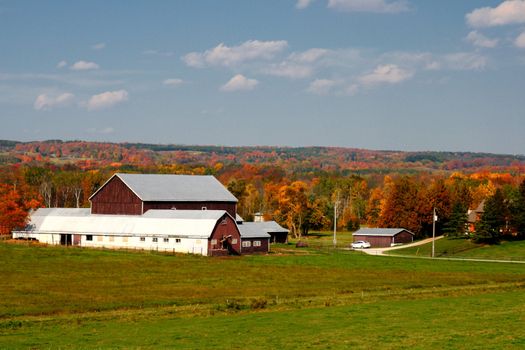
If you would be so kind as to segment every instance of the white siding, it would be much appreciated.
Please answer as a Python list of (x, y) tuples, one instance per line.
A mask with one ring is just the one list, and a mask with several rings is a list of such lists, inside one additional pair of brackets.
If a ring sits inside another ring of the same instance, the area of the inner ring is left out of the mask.
[[(88, 234), (82, 234), (79, 246), (86, 247), (114, 249), (126, 249), (149, 250), (178, 253), (189, 253), (203, 255), (208, 255), (208, 239), (202, 239), (175, 237), (169, 237), (161, 235), (156, 236), (128, 236), (115, 234), (111, 235), (92, 234), (93, 240), (88, 242), (87, 238)], [(60, 245), (60, 234), (56, 234), (29, 232), (14, 231), (13, 238), (33, 238), (42, 243), (53, 245)], [(139, 239), (142, 237), (146, 238), (143, 242)], [(164, 238), (168, 238), (169, 242), (164, 242)], [(157, 238), (157, 242), (153, 242), (153, 238)]]

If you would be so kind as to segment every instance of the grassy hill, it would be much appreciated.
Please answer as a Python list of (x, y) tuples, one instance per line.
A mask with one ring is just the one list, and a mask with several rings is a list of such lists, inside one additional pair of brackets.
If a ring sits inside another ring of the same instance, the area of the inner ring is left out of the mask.
[[(465, 239), (451, 239), (446, 238), (435, 241), (435, 257), (442, 257), (478, 259), (498, 260), (521, 261), (525, 261), (525, 241), (520, 241), (512, 242), (504, 241), (496, 245), (491, 245), (477, 244)], [(394, 255), (431, 256), (431, 243), (424, 245), (394, 250), (388, 253)]]
[(404, 348), (522, 348), (525, 344), (525, 330), (515, 326), (522, 323), (525, 310), (525, 272), (522, 265), (422, 260), (371, 256), (349, 251), (339, 252), (326, 249), (296, 249), (291, 245), (275, 249), (271, 255), (216, 258), (186, 255), (167, 255), (150, 252), (127, 252), (0, 243), (0, 252), (3, 262), (0, 266), (0, 348), (229, 348), (255, 349), (278, 348)]

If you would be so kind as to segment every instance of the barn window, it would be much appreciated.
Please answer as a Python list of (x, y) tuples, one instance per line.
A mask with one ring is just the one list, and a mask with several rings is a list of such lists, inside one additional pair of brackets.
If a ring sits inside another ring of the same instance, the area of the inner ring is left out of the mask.
[(145, 242), (145, 237), (140, 237), (140, 241), (143, 242)]
[(122, 242), (123, 242), (127, 243), (128, 241), (128, 237), (122, 237)]
[(169, 238), (164, 238), (163, 241), (165, 242), (169, 242)]
[(176, 238), (175, 241), (175, 243), (181, 243), (181, 239), (180, 238)]
[(97, 239), (97, 241), (101, 242), (102, 240), (103, 242), (103, 236), (98, 236)]
[(86, 235), (86, 241), (93, 241), (93, 236), (91, 235)]
[(212, 239), (211, 242), (212, 245), (216, 245), (217, 244), (217, 240), (216, 239)]
[(227, 219), (225, 218), (223, 218), (221, 222), (221, 225), (226, 225), (227, 223)]
[(232, 239), (232, 244), (237, 244), (237, 239)]
[(114, 241), (114, 237), (112, 236), (110, 236), (109, 239), (110, 242), (113, 242)]
[(261, 241), (253, 241), (253, 245), (254, 247), (258, 247), (261, 246)]
[(158, 242), (158, 238), (157, 237), (153, 237), (152, 240), (152, 242)]
[(251, 247), (251, 242), (249, 241), (242, 241), (242, 247)]

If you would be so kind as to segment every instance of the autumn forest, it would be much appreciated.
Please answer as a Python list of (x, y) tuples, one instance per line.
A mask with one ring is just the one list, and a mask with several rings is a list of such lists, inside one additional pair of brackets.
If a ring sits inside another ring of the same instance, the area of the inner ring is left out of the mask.
[(235, 147), (164, 145), (50, 140), (41, 142), (0, 141), (0, 234), (6, 234), (25, 225), (29, 210), (38, 207), (89, 207), (89, 196), (116, 172), (214, 175), (239, 199), (238, 212), (246, 220), (252, 220), (255, 213), (262, 213), (266, 218), (275, 220), (289, 229), (293, 237), (298, 238), (312, 230), (327, 230), (333, 227), (335, 214), (338, 229), (352, 231), (363, 225), (374, 227), (401, 227), (411, 230), (418, 237), (429, 236), (432, 231), (432, 212), (435, 207), (438, 216), (437, 231), (452, 236), (465, 237), (468, 210), (477, 208), (483, 202), (485, 210), (478, 226), (471, 236), (476, 240), (490, 243), (499, 241), (503, 237), (521, 239), (525, 230), (525, 156), (502, 155), (460, 152), (404, 152), (325, 147), (288, 148), (284, 147)]

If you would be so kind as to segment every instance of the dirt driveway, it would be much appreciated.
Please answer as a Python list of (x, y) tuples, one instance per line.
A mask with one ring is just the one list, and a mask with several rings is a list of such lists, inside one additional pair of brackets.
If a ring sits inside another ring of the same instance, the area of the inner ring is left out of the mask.
[[(408, 244), (398, 245), (399, 246), (380, 248), (376, 248), (362, 249), (363, 252), (370, 255), (384, 255), (384, 252), (416, 246), (423, 245), (431, 242), (433, 238), (428, 238), (423, 240)], [(434, 238), (437, 240), (441, 239), (445, 236), (438, 236)]]

